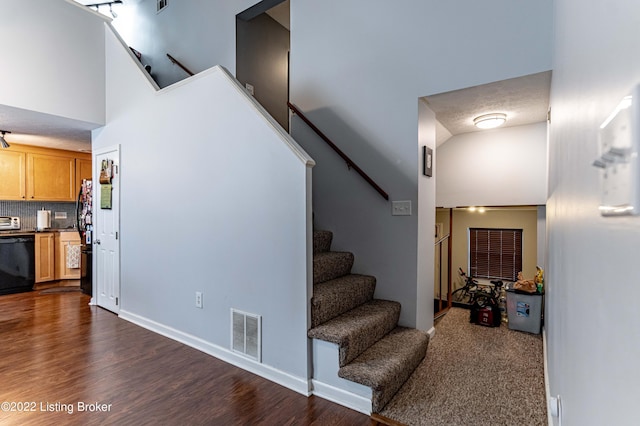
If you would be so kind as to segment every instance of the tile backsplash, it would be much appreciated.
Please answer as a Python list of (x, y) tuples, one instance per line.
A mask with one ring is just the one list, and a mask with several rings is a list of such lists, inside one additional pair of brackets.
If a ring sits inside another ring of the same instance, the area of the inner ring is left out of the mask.
[[(76, 204), (72, 202), (40, 202), (32, 201), (28, 202), (24, 201), (4, 201), (0, 200), (0, 216), (16, 216), (20, 217), (21, 223), (21, 229), (26, 230), (33, 230), (36, 226), (36, 212), (43, 209), (51, 211), (51, 224), (52, 228), (65, 228), (75, 226)], [(67, 214), (67, 219), (55, 219), (56, 212), (63, 212)]]

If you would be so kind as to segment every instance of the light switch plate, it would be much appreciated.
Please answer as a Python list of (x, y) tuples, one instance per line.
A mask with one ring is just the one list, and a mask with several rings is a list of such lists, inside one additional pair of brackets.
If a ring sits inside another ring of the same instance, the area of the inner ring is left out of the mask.
[(640, 214), (640, 192), (638, 156), (640, 141), (640, 86), (636, 86), (632, 93), (623, 99), (600, 127), (599, 139), (600, 147), (600, 157), (594, 161), (593, 165), (602, 169), (601, 174), (601, 202), (600, 211), (603, 216), (636, 215)]
[(409, 200), (405, 201), (393, 201), (392, 204), (392, 215), (397, 216), (409, 216), (412, 214), (411, 209), (411, 202), (412, 201)]

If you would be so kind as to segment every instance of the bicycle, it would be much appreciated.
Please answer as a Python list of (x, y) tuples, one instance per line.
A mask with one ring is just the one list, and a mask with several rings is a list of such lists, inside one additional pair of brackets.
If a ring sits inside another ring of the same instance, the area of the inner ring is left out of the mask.
[(463, 287), (461, 287), (452, 292), (452, 298), (453, 302), (457, 303), (466, 304), (471, 304), (474, 300), (475, 295), (478, 291), (479, 287), (478, 281), (469, 276), (459, 267), (459, 274), (465, 282)]
[(491, 280), (492, 287), (487, 286), (475, 291), (472, 297), (471, 304), (476, 303), (481, 307), (486, 306), (494, 305), (498, 305), (502, 291), (502, 288), (504, 284), (502, 280)]

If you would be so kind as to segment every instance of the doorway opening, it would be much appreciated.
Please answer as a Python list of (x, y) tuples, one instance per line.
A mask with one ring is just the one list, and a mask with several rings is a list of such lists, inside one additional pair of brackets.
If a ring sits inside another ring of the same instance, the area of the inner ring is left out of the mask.
[(287, 131), (289, 130), (289, 112), (287, 104), (289, 100), (289, 62), (290, 38), (289, 0), (265, 0), (240, 13), (236, 17), (236, 77), (277, 122)]

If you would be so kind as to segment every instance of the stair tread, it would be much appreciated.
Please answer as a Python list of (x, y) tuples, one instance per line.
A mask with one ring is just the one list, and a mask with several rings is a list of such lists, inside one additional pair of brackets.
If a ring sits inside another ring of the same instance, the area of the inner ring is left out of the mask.
[(396, 327), (400, 312), (400, 303), (393, 301), (374, 299), (309, 330), (308, 337), (339, 344), (339, 365), (344, 366), (385, 335)]
[(349, 274), (354, 261), (354, 255), (349, 252), (340, 252), (331, 251), (313, 254), (313, 283), (315, 284), (337, 278)]
[(313, 296), (311, 302), (312, 328), (317, 326), (362, 304), (372, 299), (375, 289), (376, 281), (375, 277), (366, 275), (354, 274), (350, 274), (320, 283), (314, 285)]
[(406, 381), (425, 356), (429, 341), (428, 336), (420, 330), (402, 327), (397, 327), (348, 364), (339, 369), (338, 375), (343, 378), (373, 388), (373, 412), (381, 410)]

